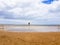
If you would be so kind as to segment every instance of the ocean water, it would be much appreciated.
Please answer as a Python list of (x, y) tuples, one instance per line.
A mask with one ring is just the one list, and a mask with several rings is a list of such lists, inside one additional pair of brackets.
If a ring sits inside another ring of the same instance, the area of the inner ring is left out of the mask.
[(4, 30), (15, 32), (59, 32), (60, 30), (60, 26), (6, 26), (5, 25)]

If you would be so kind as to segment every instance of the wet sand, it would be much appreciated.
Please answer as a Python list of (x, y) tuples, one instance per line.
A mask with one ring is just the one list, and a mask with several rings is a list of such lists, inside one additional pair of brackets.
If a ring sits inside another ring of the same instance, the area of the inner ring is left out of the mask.
[(7, 26), (3, 29), (10, 31), (17, 32), (59, 32), (60, 31), (60, 27), (56, 26)]

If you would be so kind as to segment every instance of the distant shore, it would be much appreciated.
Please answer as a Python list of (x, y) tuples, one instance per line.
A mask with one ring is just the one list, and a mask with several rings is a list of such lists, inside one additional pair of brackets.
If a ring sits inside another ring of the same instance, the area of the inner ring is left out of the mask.
[(25, 24), (0, 24), (1, 25), (7, 25), (18, 26), (60, 26), (60, 24), (42, 24), (44, 25), (40, 24), (29, 24), (31, 25)]

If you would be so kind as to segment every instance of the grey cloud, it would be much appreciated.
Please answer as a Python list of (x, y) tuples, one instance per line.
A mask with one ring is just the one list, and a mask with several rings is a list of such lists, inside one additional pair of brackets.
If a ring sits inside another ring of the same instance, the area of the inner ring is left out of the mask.
[(0, 17), (2, 17), (8, 19), (12, 19), (13, 17), (13, 13), (12, 13), (5, 11), (0, 11)]
[(60, 13), (60, 5), (58, 5), (56, 9), (53, 9), (49, 10), (49, 12), (54, 13)]
[(21, 14), (19, 17), (14, 17), (15, 14), (12, 13), (7, 11), (0, 11), (0, 16), (1, 18), (10, 19), (16, 19), (27, 20), (33, 20), (35, 18), (32, 16), (26, 16)]

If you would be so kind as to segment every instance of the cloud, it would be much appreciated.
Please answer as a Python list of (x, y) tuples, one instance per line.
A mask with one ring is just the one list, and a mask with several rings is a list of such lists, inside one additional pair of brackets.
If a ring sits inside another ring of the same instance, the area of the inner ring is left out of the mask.
[[(23, 23), (28, 22), (29, 22), (29, 21), (33, 23), (31, 24), (36, 24), (34, 23), (39, 24), (54, 24), (55, 21), (55, 24), (60, 24), (57, 22), (60, 22), (58, 19), (60, 19), (60, 7), (59, 9), (60, 5), (60, 0), (59, 1), (55, 1), (49, 5), (47, 4), (42, 3), (42, 1), (45, 1), (43, 0), (9, 0), (3, 1), (5, 0), (0, 0), (0, 19), (4, 19), (7, 19), (7, 21), (4, 22), (8, 23), (7, 22), (13, 23), (14, 22), (25, 22)], [(10, 20), (16, 20), (14, 21), (9, 21)], [(51, 0), (48, 1), (51, 2)], [(20, 19), (22, 21), (19, 21)], [(3, 22), (5, 21), (3, 20)], [(0, 21), (1, 21), (2, 20), (0, 20)], [(26, 20), (27, 20), (28, 21), (26, 21)], [(18, 21), (17, 21), (17, 20), (18, 20)], [(24, 20), (25, 20), (25, 21), (24, 21)]]

